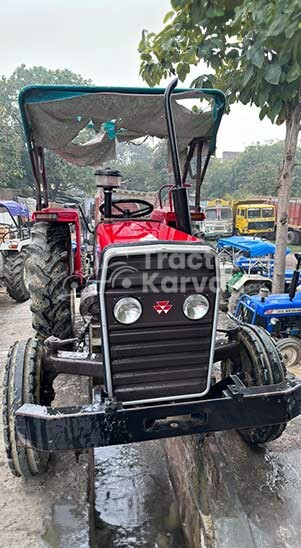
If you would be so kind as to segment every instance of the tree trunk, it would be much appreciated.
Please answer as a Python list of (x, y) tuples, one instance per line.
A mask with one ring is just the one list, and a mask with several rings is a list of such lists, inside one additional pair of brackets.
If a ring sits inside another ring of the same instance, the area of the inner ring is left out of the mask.
[(277, 222), (276, 247), (272, 293), (282, 293), (284, 290), (287, 239), (288, 227), (288, 215), (289, 201), (291, 193), (292, 181), (292, 177), (294, 168), (298, 136), (300, 128), (301, 110), (301, 102), (290, 106), (286, 123), (286, 132), (283, 164), (279, 174), (278, 185), (278, 199)]

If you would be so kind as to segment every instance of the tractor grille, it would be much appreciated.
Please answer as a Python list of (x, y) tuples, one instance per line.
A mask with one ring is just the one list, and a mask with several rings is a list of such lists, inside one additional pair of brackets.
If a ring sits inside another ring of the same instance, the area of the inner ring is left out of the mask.
[[(171, 260), (171, 253), (158, 264), (158, 254), (148, 255), (146, 259), (144, 254), (113, 257), (109, 260), (106, 278), (105, 298), (108, 332), (108, 343), (110, 355), (110, 370), (114, 397), (119, 401), (126, 402), (187, 396), (204, 393), (207, 389), (214, 314), (216, 296), (215, 285), (216, 277), (215, 256), (208, 250), (206, 256), (203, 252), (198, 269), (191, 268), (187, 253), (177, 253), (178, 259)], [(126, 296), (138, 298), (142, 305), (142, 315), (136, 323), (127, 326), (119, 324), (112, 315), (115, 302)], [(187, 319), (183, 313), (183, 301), (192, 293), (201, 293), (207, 296), (211, 307), (204, 319), (195, 321)], [(158, 310), (157, 303), (167, 302), (168, 312)], [(177, 261), (182, 263), (178, 269), (173, 268)], [(146, 279), (152, 279), (151, 287), (146, 284)], [(172, 287), (171, 293), (165, 290)], [(182, 280), (186, 279), (184, 288)]]

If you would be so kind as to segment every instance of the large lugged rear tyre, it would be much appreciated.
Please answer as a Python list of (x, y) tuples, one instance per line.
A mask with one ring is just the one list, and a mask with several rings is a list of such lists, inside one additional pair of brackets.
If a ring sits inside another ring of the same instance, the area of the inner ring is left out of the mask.
[(35, 224), (32, 233), (32, 243), (30, 247), (31, 255), (29, 266), (30, 280), (29, 288), (30, 290), (33, 325), (39, 339), (43, 340), (51, 335), (66, 339), (73, 336), (72, 310), (72, 296), (68, 281), (70, 280), (71, 244), (69, 224), (40, 222)]
[(15, 424), (15, 415), (16, 411), (22, 404), (27, 403), (37, 404), (41, 403), (42, 382), (41, 359), (41, 350), (37, 339), (31, 338), (25, 341), (21, 341), (17, 342), (10, 348), (5, 368), (3, 387), (3, 427), (5, 447), (9, 465), (11, 470), (14, 475), (26, 478), (43, 473), (46, 470), (49, 457), (48, 452), (39, 452), (35, 450), (18, 446), (18, 442)]
[(18, 302), (23, 302), (29, 299), (30, 295), (28, 286), (26, 281), (27, 277), (28, 263), (29, 259), (29, 255), (27, 251), (23, 249), (23, 250), (19, 252), (15, 252), (8, 254), (5, 259), (4, 272), (4, 279), (8, 294), (12, 298)]
[[(248, 325), (242, 325), (238, 336), (241, 347), (241, 361), (239, 367), (235, 366), (231, 359), (227, 359), (221, 363), (221, 369), (222, 379), (232, 374), (237, 374), (246, 386), (261, 386), (265, 385), (278, 384), (285, 380), (286, 372), (281, 355), (274, 341), (270, 336), (267, 331), (260, 327)], [(282, 434), (286, 427), (286, 423), (245, 429), (239, 431), (245, 441), (251, 445), (262, 445), (278, 438)]]

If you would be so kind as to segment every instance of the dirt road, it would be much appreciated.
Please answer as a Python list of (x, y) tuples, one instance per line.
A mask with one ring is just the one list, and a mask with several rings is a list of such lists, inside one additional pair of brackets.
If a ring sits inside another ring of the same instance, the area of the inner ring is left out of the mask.
[[(25, 483), (20, 479), (12, 476), (7, 466), (4, 451), (2, 431), (0, 431), (0, 483), (1, 487), (0, 506), (0, 548), (85, 548), (89, 546), (89, 510), (87, 502), (87, 477), (88, 467), (86, 455), (82, 455), (77, 463), (73, 453), (57, 455), (50, 460), (48, 473), (40, 479), (35, 478)], [(15, 340), (29, 337), (32, 333), (29, 303), (17, 304), (9, 298), (4, 290), (0, 290), (0, 360), (1, 366), (0, 376), (1, 395), (2, 399), (2, 379), (4, 362), (8, 348)], [(79, 380), (73, 378), (71, 391), (69, 381), (60, 382), (58, 389), (58, 402), (63, 399), (65, 405), (74, 403), (74, 394), (82, 394), (83, 388)], [(0, 420), (0, 430), (2, 425)]]

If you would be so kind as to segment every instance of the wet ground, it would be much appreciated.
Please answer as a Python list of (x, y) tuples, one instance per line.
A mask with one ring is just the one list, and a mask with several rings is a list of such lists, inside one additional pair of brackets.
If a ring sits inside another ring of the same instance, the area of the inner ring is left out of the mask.
[(174, 492), (170, 481), (165, 454), (159, 441), (123, 446), (102, 448), (95, 451), (95, 468), (96, 472), (95, 491), (95, 505), (96, 545), (100, 547), (113, 548), (185, 548), (185, 543), (182, 533)]
[[(101, 548), (185, 548), (173, 489), (169, 477), (165, 454), (159, 441), (95, 450), (95, 510), (88, 502), (88, 458), (85, 453), (77, 460), (73, 452), (56, 455), (51, 458), (48, 472), (41, 479), (35, 478), (26, 483), (12, 476), (6, 464), (0, 421), (0, 548)], [(16, 340), (29, 337), (32, 333), (29, 303), (17, 304), (0, 288), (0, 369), (2, 374), (8, 348)], [(88, 390), (83, 379), (66, 377), (57, 384), (56, 405), (66, 405), (85, 400)]]
[(215, 483), (214, 495), (210, 503), (218, 548), (301, 548), (301, 542), (301, 437), (301, 419), (297, 418), (288, 425), (286, 431), (280, 439), (267, 445), (265, 449), (250, 449), (236, 432), (217, 434), (209, 440), (207, 449), (210, 453), (211, 465), (214, 469)]
[[(12, 476), (7, 465), (3, 442), (2, 429), (2, 422), (0, 419), (0, 544), (1, 548), (89, 548), (89, 506), (87, 502), (88, 465), (87, 455), (81, 455), (77, 461), (73, 452), (58, 454), (50, 459), (48, 472), (40, 478), (35, 478), (26, 482), (19, 478)], [(9, 298), (4, 290), (0, 289), (0, 399), (2, 399), (2, 378), (4, 362), (8, 348), (16, 340), (29, 337), (32, 333), (29, 303), (16, 304), (13, 300)], [(87, 390), (82, 380), (73, 378), (72, 385), (68, 379), (58, 382), (56, 404), (73, 404), (75, 399), (81, 398), (85, 401), (84, 395)]]

